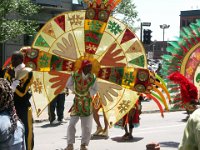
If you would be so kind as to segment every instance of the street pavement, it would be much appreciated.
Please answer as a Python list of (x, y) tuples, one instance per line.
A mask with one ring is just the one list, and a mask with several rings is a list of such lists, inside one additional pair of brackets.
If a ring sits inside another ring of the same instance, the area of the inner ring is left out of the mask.
[[(176, 150), (182, 138), (185, 125), (185, 121), (182, 120), (186, 115), (183, 111), (173, 112), (166, 113), (164, 118), (161, 117), (159, 113), (149, 113), (141, 114), (140, 126), (133, 129), (133, 140), (125, 141), (121, 138), (124, 134), (124, 130), (117, 128), (113, 127), (109, 129), (109, 138), (92, 138), (89, 145), (89, 150), (146, 150), (146, 144), (153, 142), (156, 142), (160, 144), (162, 150)], [(68, 119), (66, 123), (58, 124), (54, 125), (50, 125), (49, 122), (45, 121), (38, 123), (34, 123), (35, 145), (34, 150), (63, 150), (67, 144), (66, 140), (67, 128), (69, 121)], [(79, 149), (81, 142), (81, 126), (79, 121), (76, 126), (76, 140), (74, 146), (75, 150), (81, 150)], [(96, 129), (95, 123), (93, 122), (92, 134)], [(103, 117), (101, 115), (101, 121), (103, 121)]]
[[(120, 137), (124, 134), (124, 130), (118, 128), (112, 127), (109, 131), (109, 138), (93, 138), (90, 143), (89, 150), (123, 150), (121, 149), (130, 150), (145, 150), (146, 144), (153, 142), (159, 142), (161, 146), (161, 150), (173, 150), (177, 149), (179, 143), (182, 137), (183, 131), (185, 126), (185, 122), (180, 121), (187, 115), (183, 111), (175, 112), (164, 112), (165, 117), (162, 118), (158, 108), (155, 103), (156, 102), (149, 100), (151, 101), (142, 101), (142, 109), (141, 120), (139, 128), (134, 128), (133, 133), (134, 139), (130, 141), (123, 141)], [(73, 100), (73, 95), (66, 97), (65, 108), (65, 116), (66, 122), (61, 124), (50, 125), (48, 118), (48, 112), (46, 108), (43, 112), (38, 118), (33, 107), (33, 115), (35, 123), (34, 124), (34, 133), (35, 145), (34, 150), (64, 150), (67, 144), (66, 139), (67, 128), (69, 121), (69, 115), (68, 111), (71, 106)], [(81, 135), (80, 120), (77, 125), (76, 139), (75, 148), (74, 150), (79, 150), (81, 139)], [(94, 133), (96, 129), (95, 121), (93, 124), (92, 133)], [(101, 121), (103, 122), (102, 114), (100, 114)]]

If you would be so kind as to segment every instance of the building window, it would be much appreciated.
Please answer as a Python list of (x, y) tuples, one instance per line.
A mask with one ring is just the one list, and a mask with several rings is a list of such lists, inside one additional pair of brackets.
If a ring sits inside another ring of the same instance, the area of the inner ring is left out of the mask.
[(182, 27), (185, 27), (186, 25), (186, 21), (184, 20), (183, 19), (181, 25), (182, 23)]

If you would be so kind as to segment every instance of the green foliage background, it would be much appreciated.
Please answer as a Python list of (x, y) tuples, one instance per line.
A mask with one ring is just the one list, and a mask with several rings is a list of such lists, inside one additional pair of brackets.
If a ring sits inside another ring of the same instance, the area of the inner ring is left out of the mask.
[(31, 3), (31, 1), (29, 0), (0, 0), (0, 42), (2, 43), (8, 40), (15, 38), (20, 35), (24, 34), (33, 35), (36, 31), (37, 27), (38, 29), (37, 23), (35, 20), (31, 20), (30, 17), (38, 12), (40, 8), (38, 5)]
[(127, 25), (134, 31), (138, 30), (141, 27), (137, 27), (135, 24), (135, 22), (139, 22), (140, 20), (140, 18), (138, 18), (138, 12), (137, 12), (135, 4), (130, 0), (122, 0), (120, 4), (116, 7), (113, 13), (113, 16), (117, 18), (118, 18), (117, 15), (120, 15), (120, 18), (119, 19)]

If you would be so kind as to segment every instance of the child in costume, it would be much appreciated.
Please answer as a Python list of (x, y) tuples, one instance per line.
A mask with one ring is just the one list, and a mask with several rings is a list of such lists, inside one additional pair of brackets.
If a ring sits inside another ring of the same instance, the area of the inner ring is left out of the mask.
[(139, 122), (140, 118), (139, 117), (141, 113), (141, 102), (143, 99), (142, 95), (140, 95), (138, 99), (138, 100), (134, 106), (124, 117), (123, 126), (124, 126), (125, 134), (121, 137), (125, 140), (129, 140), (133, 139), (132, 132), (132, 131), (134, 127), (138, 127), (139, 126)]
[(73, 150), (73, 145), (75, 142), (75, 133), (76, 131), (75, 126), (80, 118), (81, 120), (81, 124), (82, 134), (81, 145), (80, 150), (87, 150), (87, 147), (89, 143), (91, 137), (92, 123), (93, 119), (92, 110), (92, 98), (97, 92), (97, 87), (95, 74), (91, 73), (92, 67), (92, 63), (88, 60), (83, 60), (82, 63), (81, 68), (77, 71), (74, 72), (69, 78), (67, 82), (67, 86), (71, 91), (75, 93), (75, 96), (73, 105), (71, 109), (70, 120), (67, 132), (67, 141), (68, 145), (66, 149), (64, 150)]
[(138, 127), (139, 126), (139, 122), (140, 118), (139, 117), (141, 113), (142, 106), (141, 105), (141, 101), (143, 100), (143, 96), (141, 95), (140, 95), (136, 103), (135, 104), (127, 114), (114, 126), (119, 126), (123, 128), (125, 130), (125, 134), (122, 137), (123, 140), (129, 140), (133, 139), (132, 132), (134, 127)]

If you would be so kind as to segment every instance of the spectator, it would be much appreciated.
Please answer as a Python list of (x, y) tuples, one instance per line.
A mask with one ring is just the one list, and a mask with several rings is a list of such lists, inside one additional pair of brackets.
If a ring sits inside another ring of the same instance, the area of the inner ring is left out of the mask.
[(15, 110), (13, 98), (13, 93), (9, 83), (6, 79), (0, 78), (0, 149), (3, 150), (26, 150), (24, 138), (24, 127), (17, 115)]
[(198, 109), (196, 109), (190, 116), (186, 124), (186, 126), (184, 132), (183, 137), (178, 149), (181, 150), (199, 150), (200, 148), (200, 108)]
[[(64, 112), (65, 98), (65, 94), (68, 95), (64, 92), (59, 94), (51, 101), (51, 102), (48, 107), (48, 111), (50, 124), (54, 124), (57, 123), (56, 121), (55, 108), (56, 110), (58, 124), (59, 123), (65, 122), (64, 117)], [(66, 90), (68, 90), (67, 88)]]
[(26, 149), (28, 150), (32, 150), (34, 146), (33, 124), (32, 111), (31, 104), (29, 100), (31, 96), (30, 89), (33, 79), (33, 73), (31, 68), (25, 67), (25, 65), (23, 62), (24, 57), (22, 53), (19, 51), (17, 51), (13, 53), (11, 57), (11, 63), (13, 68), (8, 68), (6, 74), (5, 74), (7, 79), (11, 82), (11, 86), (14, 93), (14, 103), (16, 110), (18, 116), (23, 123), (25, 127), (25, 133)]

